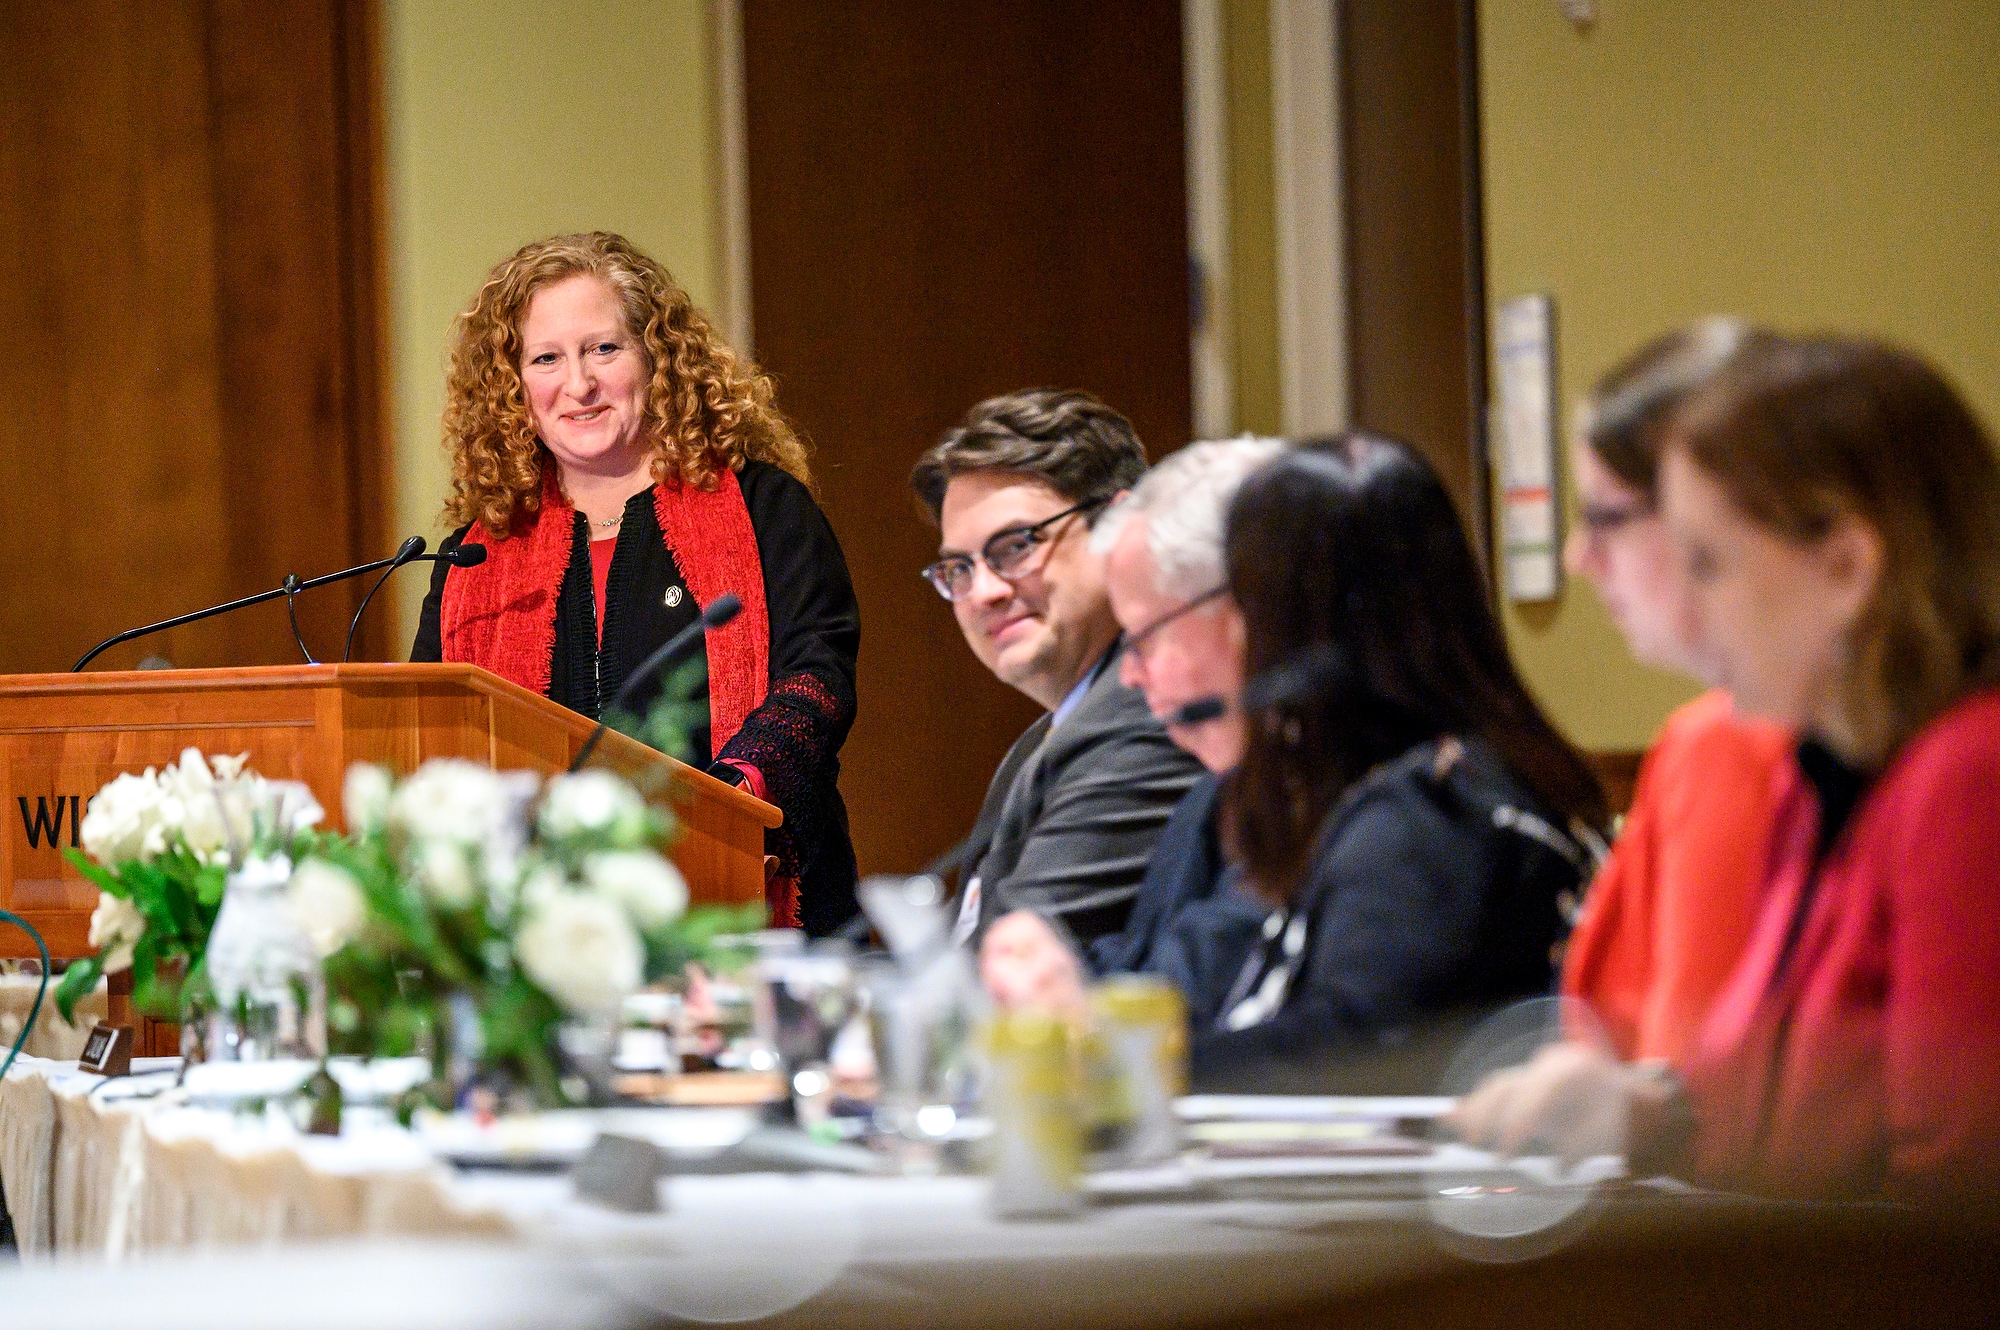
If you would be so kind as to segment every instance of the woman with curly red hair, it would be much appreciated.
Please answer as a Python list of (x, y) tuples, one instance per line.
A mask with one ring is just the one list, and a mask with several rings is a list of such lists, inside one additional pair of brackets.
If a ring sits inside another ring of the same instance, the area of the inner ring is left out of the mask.
[[(780, 807), (786, 818), (766, 848), (778, 861), (768, 889), (773, 924), (827, 933), (853, 915), (856, 866), (837, 783), (838, 752), (854, 719), (858, 610), (842, 550), (812, 494), (805, 446), (774, 406), (771, 380), (726, 347), (665, 268), (619, 236), (596, 231), (533, 242), (495, 268), (456, 323), (442, 427), (453, 475), (445, 516), (457, 528), (442, 548), (484, 543), (488, 560), (469, 569), (437, 564), (410, 659), (473, 663), (596, 718), (636, 665), (725, 592), (739, 596), (744, 610), (706, 638), (708, 723), (693, 734), (694, 761)], [(642, 712), (660, 692), (657, 682), (641, 688), (633, 704)]]

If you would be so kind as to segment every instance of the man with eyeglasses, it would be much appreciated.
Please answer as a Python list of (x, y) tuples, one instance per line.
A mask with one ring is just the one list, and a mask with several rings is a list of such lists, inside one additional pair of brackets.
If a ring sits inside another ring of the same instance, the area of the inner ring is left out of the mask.
[(1021, 909), (996, 918), (982, 940), (980, 973), (1000, 1002), (1066, 1010), (1082, 1001), (1084, 977), (1122, 971), (1151, 973), (1181, 988), (1197, 1026), (1214, 1019), (1270, 911), (1236, 886), (1222, 851), (1217, 820), (1220, 780), (1241, 761), (1246, 737), (1242, 716), (1232, 703), (1242, 684), (1242, 620), (1226, 585), (1223, 550), (1228, 507), (1244, 477), (1278, 454), (1282, 440), (1244, 438), (1190, 445), (1160, 462), (1096, 524), (1091, 547), (1105, 556), (1108, 597), (1124, 633), (1119, 669), (1124, 682), (1140, 691), (1175, 743), (1199, 759), (1207, 773), (1180, 802), (1162, 835), (1125, 927), (1076, 949), (1040, 914)]
[(941, 530), (939, 557), (923, 574), (948, 602), (971, 650), (995, 675), (1048, 710), (1015, 742), (992, 780), (975, 827), (955, 857), (963, 868), (957, 936), (966, 941), (999, 912), (1022, 907), (1057, 922), (1083, 943), (1122, 928), (1159, 835), (1174, 807), (1199, 776), (1199, 765), (1172, 742), (1138, 691), (1121, 681), (1118, 666), (1119, 626), (1106, 593), (1102, 557), (1090, 549), (1089, 531), (1097, 516), (1146, 472), (1145, 455), (1128, 421), (1088, 393), (1033, 388), (983, 401), (918, 461), (910, 482)]

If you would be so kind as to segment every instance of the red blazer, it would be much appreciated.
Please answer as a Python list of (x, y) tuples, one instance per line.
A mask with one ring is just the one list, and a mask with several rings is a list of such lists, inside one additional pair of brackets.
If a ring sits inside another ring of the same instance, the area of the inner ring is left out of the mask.
[(1729, 694), (1715, 690), (1687, 704), (1669, 716), (1641, 767), (1631, 807), (1609, 857), (1591, 884), (1565, 954), (1561, 991), (1590, 1005), (1622, 1059), (1662, 1057), (1678, 1065), (1692, 1048), (1709, 1009), (1743, 954), (1759, 908), (1782, 772), (1790, 766), (1792, 738), (1778, 726), (1735, 716)]
[[(1867, 791), (1811, 883), (1820, 807), (1794, 764), (1780, 804), (1764, 903), (1742, 962), (1712, 1009), (1684, 1075), (1697, 1124), (1695, 1174), (1703, 1181), (1779, 1195), (1991, 1203), (2000, 1182), (2000, 689), (1987, 689), (1962, 701), (1904, 745)], [(1779, 958), (1810, 886), (1803, 923), (1788, 962)]]

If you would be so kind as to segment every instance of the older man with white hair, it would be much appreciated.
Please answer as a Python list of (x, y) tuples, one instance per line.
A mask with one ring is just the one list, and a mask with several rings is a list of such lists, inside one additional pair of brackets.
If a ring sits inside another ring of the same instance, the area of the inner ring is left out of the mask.
[(1104, 556), (1105, 589), (1123, 634), (1120, 681), (1140, 691), (1175, 743), (1198, 759), (1209, 773), (1181, 800), (1161, 837), (1124, 930), (1095, 939), (1082, 953), (1072, 948), (1051, 919), (1020, 910), (995, 921), (981, 949), (982, 974), (996, 999), (1064, 1008), (1080, 1001), (1085, 973), (1147, 972), (1180, 986), (1197, 1018), (1213, 1014), (1269, 911), (1233, 887), (1216, 831), (1219, 780), (1237, 765), (1244, 748), (1243, 720), (1232, 703), (1242, 684), (1242, 620), (1227, 588), (1222, 556), (1228, 507), (1242, 479), (1278, 453), (1282, 440), (1248, 438), (1192, 444), (1155, 465), (1092, 531), (1092, 550)]

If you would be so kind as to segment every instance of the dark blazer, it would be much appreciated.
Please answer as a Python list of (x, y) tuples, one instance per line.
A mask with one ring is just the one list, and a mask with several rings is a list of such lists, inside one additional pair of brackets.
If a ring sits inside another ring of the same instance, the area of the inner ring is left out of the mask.
[(1098, 975), (1122, 972), (1150, 973), (1175, 985), (1188, 1001), (1190, 1021), (1206, 1025), (1216, 1017), (1272, 907), (1247, 895), (1223, 856), (1216, 824), (1220, 788), (1217, 776), (1204, 774), (1177, 805), (1157, 845), (1123, 930), (1095, 939), (1084, 952), (1090, 970)]
[(1345, 795), (1323, 820), (1309, 880), (1295, 901), (1270, 917), (1217, 1022), (1192, 1038), (1193, 1080), (1203, 1088), (1287, 1092), (1438, 1093), (1440, 1077), (1463, 1035), (1482, 1017), (1513, 999), (1548, 994), (1554, 981), (1554, 948), (1567, 934), (1565, 894), (1573, 901), (1595, 866), (1594, 856), (1507, 770), (1489, 744), (1475, 739), (1428, 741), (1378, 768)]
[(1171, 811), (1202, 774), (1197, 761), (1173, 744), (1138, 692), (1118, 682), (1114, 644), (1094, 683), (1060, 726), (1052, 726), (1053, 714), (1040, 718), (1014, 743), (990, 786), (974, 833), (969, 872), (981, 881), (981, 925), (1012, 909), (1027, 908), (1058, 921), (1082, 944), (1122, 927)]

